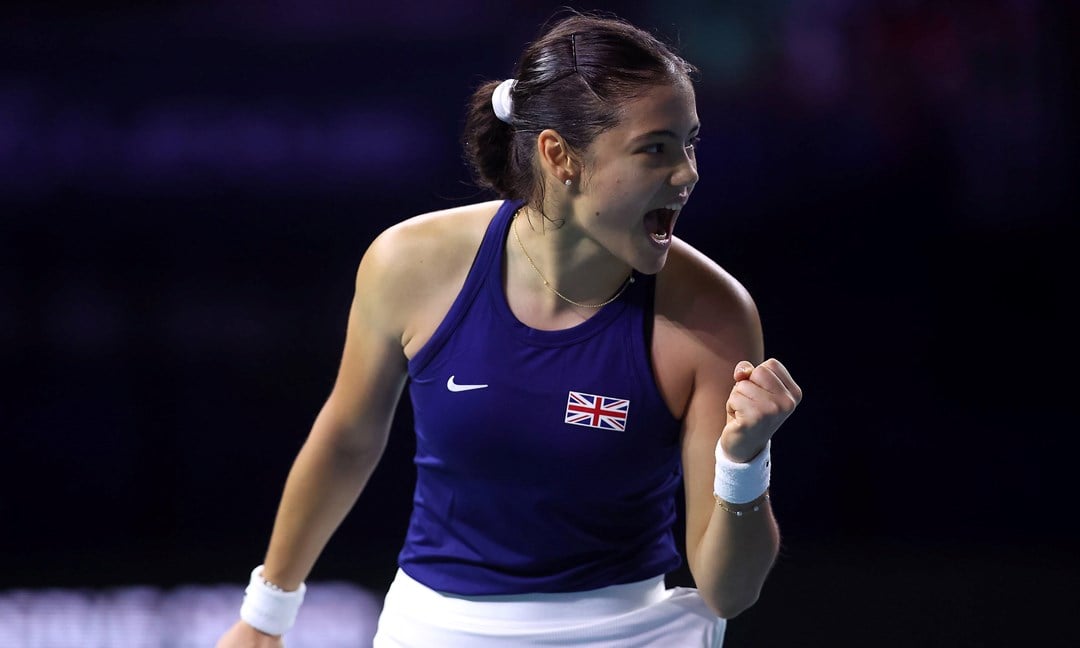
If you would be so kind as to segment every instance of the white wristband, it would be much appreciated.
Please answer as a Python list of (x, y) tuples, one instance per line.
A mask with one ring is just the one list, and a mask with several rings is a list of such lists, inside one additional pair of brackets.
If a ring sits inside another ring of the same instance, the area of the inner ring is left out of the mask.
[(303, 601), (307, 586), (302, 583), (297, 590), (289, 592), (272, 589), (262, 577), (263, 565), (259, 565), (252, 571), (249, 584), (245, 590), (245, 595), (240, 612), (241, 619), (261, 632), (272, 635), (282, 635), (293, 626), (299, 609)]
[(714, 480), (714, 496), (722, 500), (734, 504), (748, 503), (760, 497), (769, 487), (771, 473), (770, 440), (762, 451), (749, 463), (737, 463), (727, 457), (718, 440), (715, 450), (716, 465)]

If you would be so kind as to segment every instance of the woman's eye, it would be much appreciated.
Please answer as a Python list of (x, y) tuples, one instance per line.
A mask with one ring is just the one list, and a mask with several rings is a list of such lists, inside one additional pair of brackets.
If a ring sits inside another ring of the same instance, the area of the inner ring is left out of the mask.
[[(667, 152), (665, 144), (661, 142), (650, 144), (642, 147), (641, 152), (649, 154), (663, 154)], [(693, 137), (684, 144), (684, 149), (690, 151), (694, 151), (700, 143), (700, 137)]]

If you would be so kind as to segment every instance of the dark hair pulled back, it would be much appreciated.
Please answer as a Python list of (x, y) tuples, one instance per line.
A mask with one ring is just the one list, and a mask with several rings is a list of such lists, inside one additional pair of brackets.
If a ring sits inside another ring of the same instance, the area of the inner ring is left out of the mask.
[(619, 124), (621, 106), (653, 87), (678, 80), (689, 81), (697, 69), (677, 55), (673, 49), (650, 34), (619, 18), (594, 14), (575, 13), (554, 23), (525, 49), (514, 70), (517, 83), (512, 92), (513, 114), (511, 125), (496, 118), (490, 99), (500, 80), (483, 82), (475, 91), (468, 106), (463, 137), (465, 155), (476, 183), (503, 198), (521, 199), (539, 207), (543, 201), (543, 183), (535, 163), (536, 136), (546, 128), (560, 133), (573, 155), (580, 155), (599, 134)]

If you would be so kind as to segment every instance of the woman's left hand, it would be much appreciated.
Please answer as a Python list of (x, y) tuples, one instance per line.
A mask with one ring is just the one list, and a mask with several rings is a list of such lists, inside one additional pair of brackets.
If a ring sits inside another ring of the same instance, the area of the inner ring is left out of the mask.
[(735, 368), (734, 375), (735, 383), (726, 403), (727, 419), (719, 443), (725, 454), (734, 462), (748, 462), (762, 450), (780, 426), (794, 410), (802, 398), (802, 391), (781, 362), (773, 357), (756, 366), (748, 361), (740, 361)]

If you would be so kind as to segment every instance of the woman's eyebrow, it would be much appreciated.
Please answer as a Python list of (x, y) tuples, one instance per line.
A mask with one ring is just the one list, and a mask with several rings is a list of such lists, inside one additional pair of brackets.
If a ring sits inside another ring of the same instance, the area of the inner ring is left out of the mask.
[[(674, 139), (680, 139), (683, 137), (671, 130), (663, 129), (658, 129), (641, 134), (637, 136), (633, 137), (631, 141), (635, 142), (641, 140), (657, 137), (666, 137)], [(691, 130), (689, 134), (691, 136), (695, 135), (700, 129), (700, 124), (696, 124)]]

